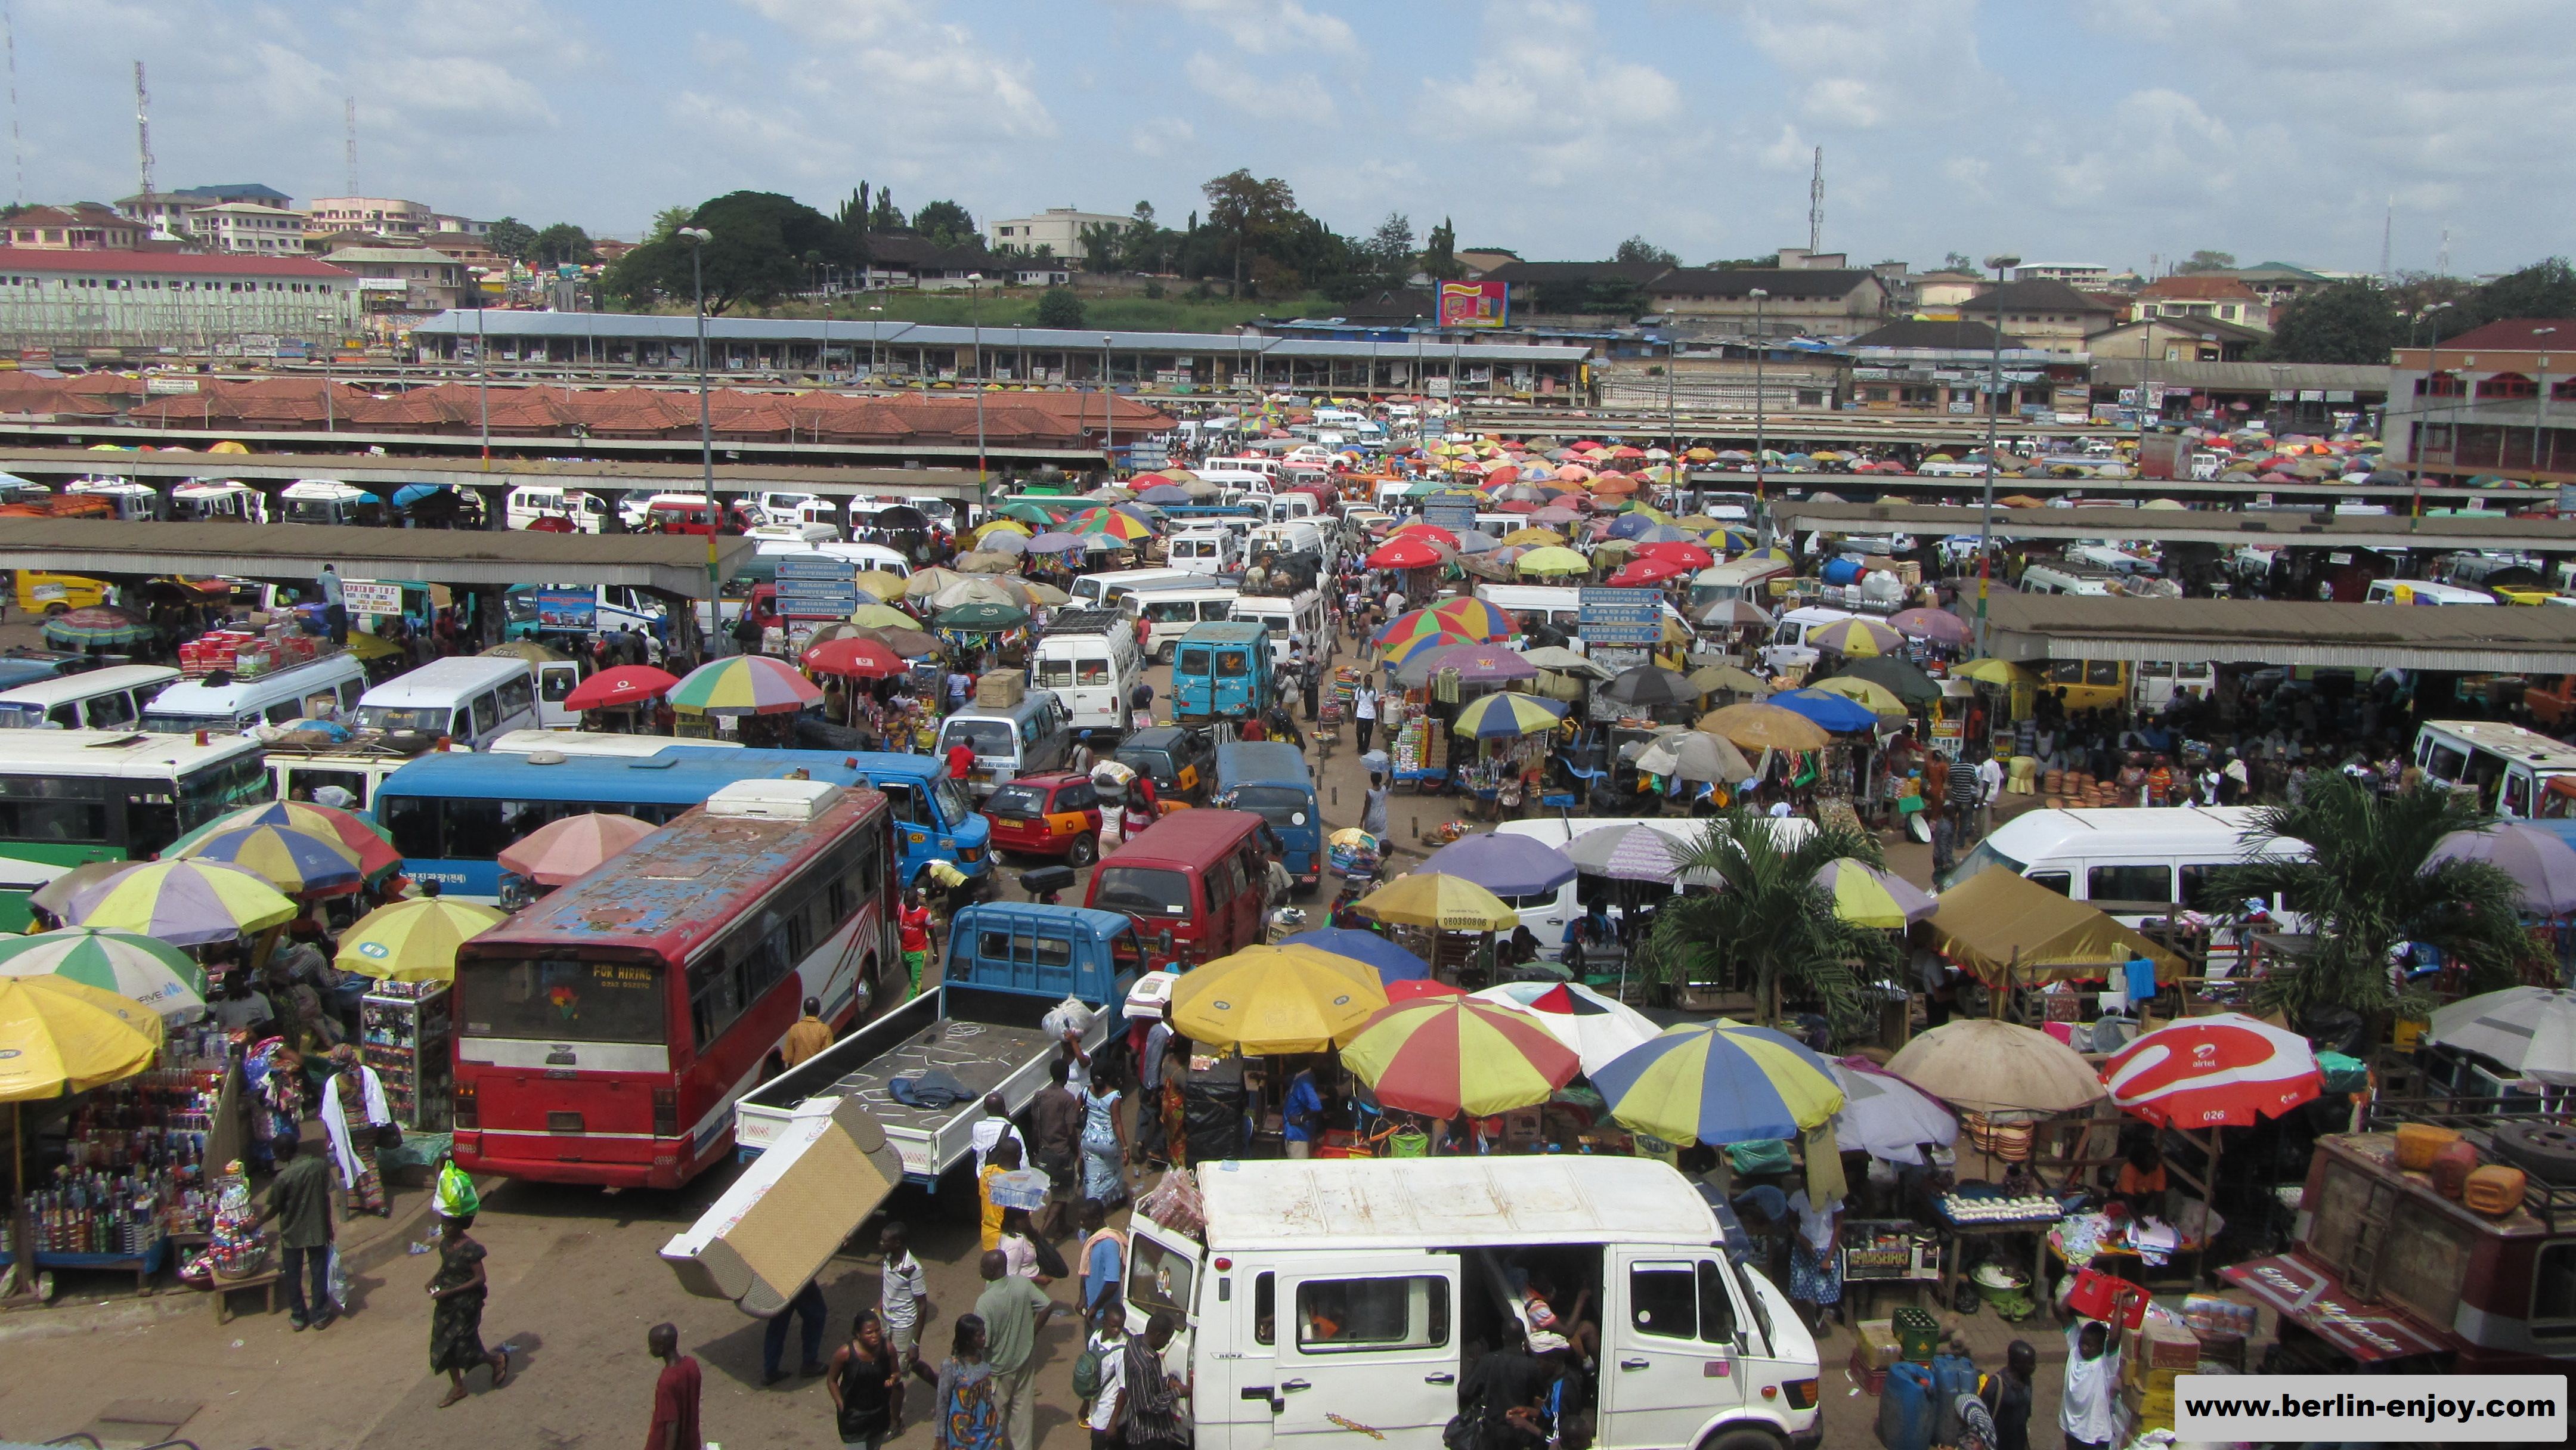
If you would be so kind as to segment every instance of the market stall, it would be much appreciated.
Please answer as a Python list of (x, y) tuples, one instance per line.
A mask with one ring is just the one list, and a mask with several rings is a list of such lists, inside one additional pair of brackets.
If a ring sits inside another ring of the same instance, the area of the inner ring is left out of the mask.
[[(439, 896), (395, 901), (358, 920), (340, 939), (336, 966), (375, 981), (360, 1003), (362, 1061), (378, 1074), (394, 1121), (417, 1133), (447, 1133), (452, 1121), (451, 1042), (454, 963), (461, 943), (507, 919), (500, 911)], [(581, 840), (576, 834), (556, 843), (559, 849), (573, 849)], [(543, 866), (544, 852), (538, 860), (523, 861), (533, 872)], [(553, 824), (565, 827), (585, 818), (576, 817)]]

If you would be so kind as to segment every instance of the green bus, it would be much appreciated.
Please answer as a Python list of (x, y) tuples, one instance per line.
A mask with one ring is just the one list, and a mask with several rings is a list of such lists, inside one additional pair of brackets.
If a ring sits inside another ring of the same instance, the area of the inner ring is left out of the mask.
[(0, 732), (0, 930), (23, 931), (30, 921), (27, 895), (64, 871), (91, 861), (149, 860), (178, 838), (226, 812), (272, 799), (260, 743), (242, 736), (161, 735), (109, 730), (10, 729)]

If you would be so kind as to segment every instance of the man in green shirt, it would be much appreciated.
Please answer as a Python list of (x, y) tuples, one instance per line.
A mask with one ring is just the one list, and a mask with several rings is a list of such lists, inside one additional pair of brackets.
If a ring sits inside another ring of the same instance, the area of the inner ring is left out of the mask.
[[(331, 1165), (324, 1154), (302, 1155), (300, 1139), (286, 1135), (272, 1144), (279, 1166), (258, 1216), (261, 1224), (276, 1218), (283, 1252), (283, 1270), (289, 1291), (292, 1328), (327, 1328), (339, 1312), (328, 1294), (328, 1269), (331, 1246), (335, 1233)], [(311, 1288), (309, 1301), (306, 1286), (308, 1274)]]
[(998, 1249), (984, 1253), (979, 1267), (986, 1284), (976, 1303), (976, 1312), (985, 1322), (987, 1334), (986, 1361), (992, 1366), (995, 1396), (1001, 1404), (1008, 1450), (1038, 1450), (1034, 1428), (1034, 1355), (1036, 1336), (1057, 1306), (1034, 1282), (1009, 1271), (1009, 1258)]

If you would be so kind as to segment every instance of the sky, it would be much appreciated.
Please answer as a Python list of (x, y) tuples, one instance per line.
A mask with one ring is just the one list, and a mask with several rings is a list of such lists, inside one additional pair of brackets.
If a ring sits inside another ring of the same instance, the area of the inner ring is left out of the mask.
[(2473, 276), (2576, 250), (2576, 6), (2557, 0), (1646, 0), (1353, 0), (340, 0), (8, 0), (15, 195), (30, 201), (113, 200), (137, 189), (132, 63), (147, 64), (158, 185), (261, 181), (305, 200), (347, 189), (343, 102), (356, 101), (358, 193), (633, 238), (660, 209), (739, 189), (780, 190), (827, 210), (866, 180), (907, 208), (948, 197), (984, 219), (1063, 205), (1122, 214), (1144, 199), (1172, 226), (1202, 204), (1199, 183), (1239, 167), (1288, 180), (1303, 207), (1353, 235), (1400, 211), (1420, 235), (1446, 216), (1462, 246), (1505, 246), (1532, 260), (1601, 258), (1634, 233), (1697, 264), (1806, 242), (1812, 152), (1825, 148), (1824, 249), (1933, 266), (1949, 252), (2146, 269), (2206, 249), (2321, 268), (2376, 271), (2393, 199), (2393, 266), (2434, 269), (2447, 231), (2451, 271)]

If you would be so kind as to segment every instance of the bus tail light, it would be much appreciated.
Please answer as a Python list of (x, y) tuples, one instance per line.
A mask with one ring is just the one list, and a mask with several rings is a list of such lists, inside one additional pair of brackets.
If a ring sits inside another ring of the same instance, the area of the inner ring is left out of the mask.
[(652, 1131), (655, 1137), (672, 1137), (677, 1135), (677, 1094), (675, 1088), (659, 1087), (652, 1090)]
[(1816, 1407), (1819, 1399), (1819, 1380), (1810, 1378), (1788, 1380), (1784, 1386), (1789, 1408), (1794, 1411), (1802, 1411)]
[(453, 1084), (451, 1092), (452, 1106), (452, 1124), (454, 1128), (471, 1130), (479, 1127), (476, 1084), (469, 1081), (460, 1081)]

